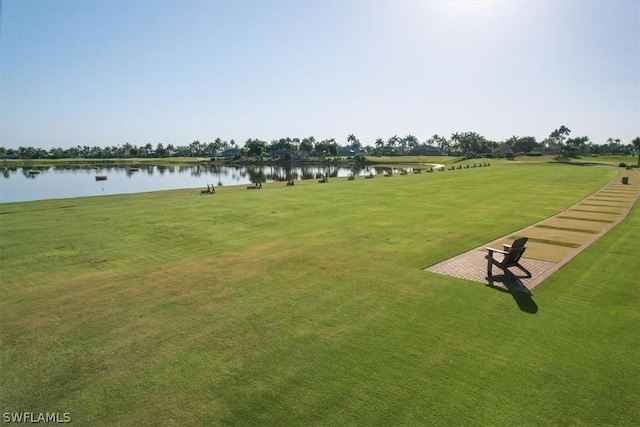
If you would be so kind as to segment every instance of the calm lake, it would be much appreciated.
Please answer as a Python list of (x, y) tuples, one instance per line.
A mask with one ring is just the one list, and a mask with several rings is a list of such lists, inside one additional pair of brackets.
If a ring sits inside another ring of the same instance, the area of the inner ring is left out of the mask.
[[(387, 167), (367, 167), (354, 171), (351, 167), (337, 166), (290, 167), (272, 166), (224, 166), (202, 165), (176, 165), (162, 166), (154, 165), (126, 166), (122, 165), (106, 166), (71, 166), (66, 165), (42, 167), (0, 167), (0, 203), (24, 201), (144, 192), (174, 189), (191, 188), (206, 189), (207, 184), (216, 186), (243, 185), (258, 181), (265, 182), (308, 179), (316, 179), (324, 175), (331, 177), (348, 177), (353, 171), (358, 175), (376, 174), (391, 169)], [(105, 175), (108, 179), (100, 181), (96, 180), (96, 176)]]

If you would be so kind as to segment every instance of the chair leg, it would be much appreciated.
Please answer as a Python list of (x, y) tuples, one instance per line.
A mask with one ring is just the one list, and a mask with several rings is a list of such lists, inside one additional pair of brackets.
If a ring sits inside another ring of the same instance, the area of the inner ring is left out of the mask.
[(532, 277), (532, 273), (520, 264), (518, 262), (517, 267), (519, 268), (524, 272), (525, 272), (528, 278), (530, 278)]
[(488, 263), (487, 266), (487, 278), (490, 282), (492, 277), (493, 257), (493, 251), (489, 251), (489, 253), (487, 256)]

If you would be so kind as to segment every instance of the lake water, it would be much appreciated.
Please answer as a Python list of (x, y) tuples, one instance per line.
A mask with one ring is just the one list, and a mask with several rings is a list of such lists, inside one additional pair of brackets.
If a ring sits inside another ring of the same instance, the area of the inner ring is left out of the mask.
[[(204, 165), (178, 165), (168, 166), (146, 165), (136, 166), (137, 170), (133, 170), (131, 166), (56, 166), (32, 168), (28, 167), (0, 167), (0, 203), (89, 196), (108, 195), (188, 188), (206, 189), (207, 185), (221, 186), (250, 184), (257, 181), (268, 182), (292, 179), (316, 179), (327, 173), (330, 177), (347, 177), (353, 172), (352, 168), (340, 166), (287, 167), (271, 166), (245, 166), (239, 167)], [(391, 168), (378, 167), (357, 169), (356, 175), (376, 174)], [(96, 181), (97, 175), (107, 175), (107, 181)]]

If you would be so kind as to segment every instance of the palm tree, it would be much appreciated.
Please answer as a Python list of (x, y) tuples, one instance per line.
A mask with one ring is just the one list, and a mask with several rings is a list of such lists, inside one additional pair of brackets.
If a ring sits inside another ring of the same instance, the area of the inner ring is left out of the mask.
[(452, 143), (453, 146), (457, 146), (460, 140), (460, 138), (461, 136), (459, 132), (454, 132), (456, 133), (452, 133), (450, 139)]
[(449, 145), (448, 139), (444, 136), (440, 136), (438, 139), (438, 146), (441, 148)]
[(640, 137), (635, 137), (631, 142), (631, 143), (634, 148), (633, 152), (638, 156), (638, 167), (640, 167)]
[(395, 135), (390, 138), (389, 138), (388, 142), (387, 142), (389, 146), (394, 147), (401, 141), (401, 137), (400, 139), (397, 135)]
[(413, 135), (408, 135), (404, 137), (404, 139), (405, 143), (412, 149), (418, 147), (419, 143), (418, 138)]
[(506, 146), (507, 146), (511, 149), (514, 149), (519, 139), (520, 138), (514, 135), (513, 136), (509, 138), (504, 142)]
[(359, 139), (353, 134), (350, 134), (347, 138), (347, 142), (353, 147), (355, 147), (359, 149), (361, 148), (361, 143)]

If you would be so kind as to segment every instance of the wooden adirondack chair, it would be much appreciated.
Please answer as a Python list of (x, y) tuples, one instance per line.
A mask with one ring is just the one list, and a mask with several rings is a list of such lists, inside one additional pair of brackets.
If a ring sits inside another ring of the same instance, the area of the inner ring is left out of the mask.
[[(488, 247), (486, 248), (489, 252), (487, 258), (488, 262), (487, 271), (487, 278), (490, 282), (493, 276), (492, 273), (492, 267), (495, 265), (503, 270), (505, 274), (510, 275), (513, 279), (518, 277), (508, 269), (511, 267), (517, 267), (526, 273), (527, 278), (532, 277), (531, 273), (519, 263), (522, 256), (526, 249), (527, 237), (516, 239), (512, 245), (503, 245), (503, 250), (500, 250)], [(493, 257), (495, 253), (504, 254), (502, 261), (499, 261)]]

